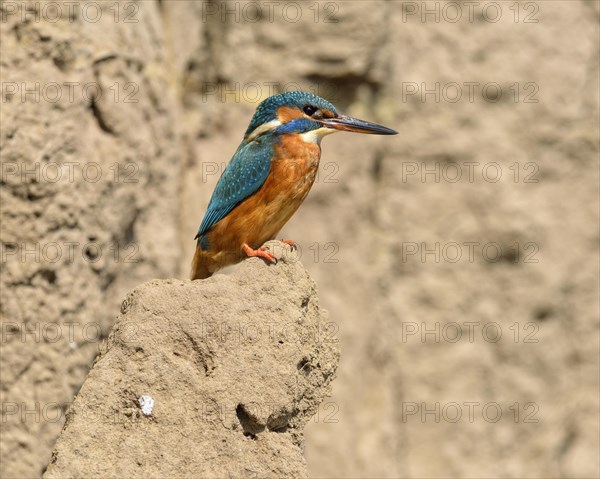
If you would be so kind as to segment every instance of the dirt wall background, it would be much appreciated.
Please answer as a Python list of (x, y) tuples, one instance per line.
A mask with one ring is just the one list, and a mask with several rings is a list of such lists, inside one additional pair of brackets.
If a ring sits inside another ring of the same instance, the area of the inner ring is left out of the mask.
[(321, 174), (306, 202), (281, 235), (299, 241), (302, 261), (319, 286), (321, 305), (328, 310), (343, 352), (332, 395), (306, 430), (306, 457), (311, 477), (599, 477), (598, 353), (598, 37), (599, 3), (595, 1), (481, 2), (338, 2), (262, 4), (238, 2), (145, 1), (129, 2), (3, 2), (1, 28), (2, 284), (2, 410), (1, 477), (39, 477), (46, 466), (68, 406), (80, 386), (129, 289), (151, 278), (187, 277), (195, 233), (221, 169), (235, 151), (258, 100), (280, 89), (305, 89), (329, 98), (343, 112), (383, 123), (401, 132), (393, 139), (341, 134), (324, 139)]

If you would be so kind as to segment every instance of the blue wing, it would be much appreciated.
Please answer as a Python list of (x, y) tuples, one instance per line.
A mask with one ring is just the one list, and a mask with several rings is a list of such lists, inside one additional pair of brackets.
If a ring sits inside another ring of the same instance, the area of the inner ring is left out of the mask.
[(265, 139), (259, 142), (254, 141), (248, 144), (242, 144), (238, 149), (229, 163), (218, 182), (211, 198), (207, 211), (199, 229), (197, 237), (204, 235), (209, 229), (222, 219), (242, 201), (257, 191), (262, 185), (268, 176), (271, 166), (271, 159), (273, 152), (273, 142)]

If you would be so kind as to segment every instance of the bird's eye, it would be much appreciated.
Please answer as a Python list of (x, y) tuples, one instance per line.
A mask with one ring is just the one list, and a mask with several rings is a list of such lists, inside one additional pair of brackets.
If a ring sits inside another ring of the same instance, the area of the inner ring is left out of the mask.
[(306, 114), (310, 116), (312, 116), (317, 110), (314, 106), (310, 105), (306, 105), (305, 107), (304, 105), (303, 112)]

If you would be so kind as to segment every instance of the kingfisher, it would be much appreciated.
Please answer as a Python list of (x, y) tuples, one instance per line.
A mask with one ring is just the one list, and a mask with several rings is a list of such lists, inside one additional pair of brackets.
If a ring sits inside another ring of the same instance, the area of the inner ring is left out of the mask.
[[(324, 136), (340, 131), (384, 135), (395, 135), (396, 131), (377, 124), (340, 114), (332, 104), (323, 98), (307, 92), (287, 92), (271, 96), (260, 103), (237, 150), (223, 172), (214, 190), (206, 212), (195, 239), (197, 243), (192, 265), (191, 280), (208, 278), (219, 269), (239, 262), (248, 257), (259, 257), (268, 262), (277, 263), (275, 256), (263, 244), (273, 239), (297, 210), (307, 196), (316, 178), (321, 154), (320, 142)], [(295, 247), (295, 241), (282, 240), (286, 244)]]

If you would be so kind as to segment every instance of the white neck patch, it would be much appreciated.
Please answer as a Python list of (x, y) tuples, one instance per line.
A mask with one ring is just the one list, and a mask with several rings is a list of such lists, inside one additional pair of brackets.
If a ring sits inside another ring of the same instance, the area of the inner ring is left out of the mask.
[(281, 125), (280, 121), (276, 119), (261, 125), (251, 132), (246, 139), (246, 141), (252, 141), (257, 137), (274, 129)]

